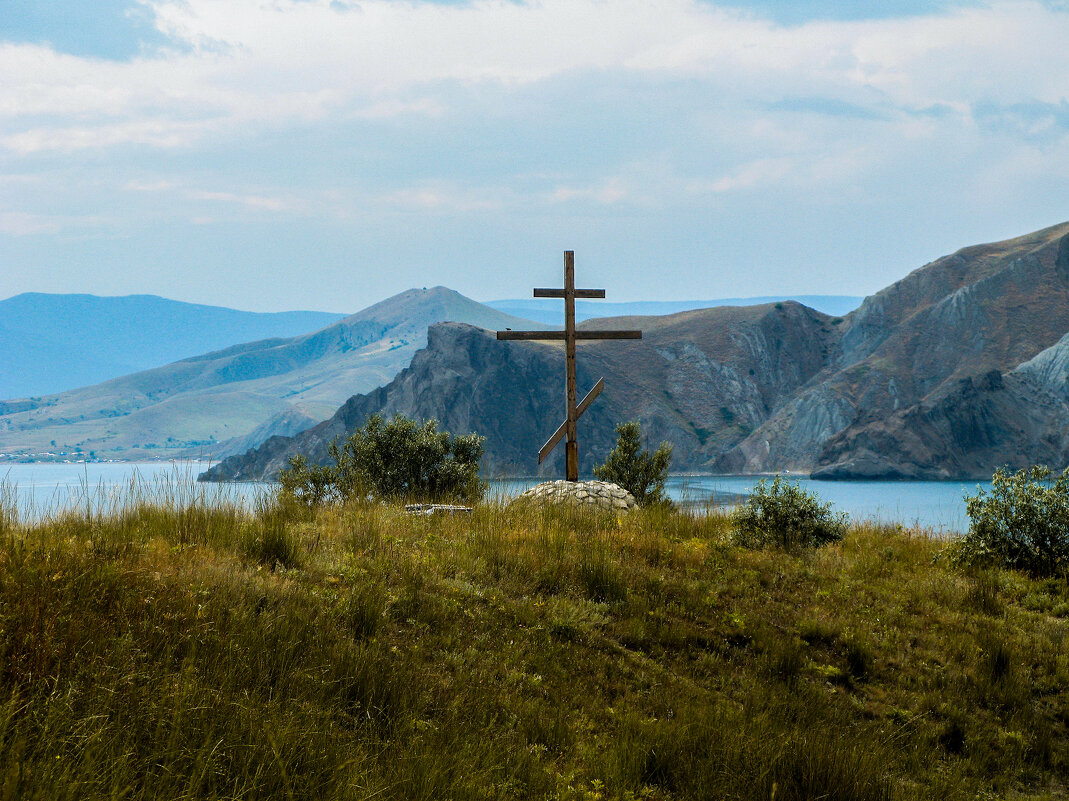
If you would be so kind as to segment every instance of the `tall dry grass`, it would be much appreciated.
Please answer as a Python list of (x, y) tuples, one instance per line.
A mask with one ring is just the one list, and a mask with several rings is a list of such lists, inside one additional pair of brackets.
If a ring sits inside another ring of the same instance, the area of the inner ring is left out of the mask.
[(625, 516), (487, 502), (465, 517), (410, 517), (399, 507), (364, 504), (309, 513), (267, 497), (252, 505), (182, 487), (130, 489), (112, 500), (29, 520), (0, 497), (0, 796), (7, 798), (227, 798), (900, 799), (1061, 796), (1069, 763), (1066, 619), (1069, 590), (1064, 580), (1038, 581), (1004, 571), (963, 573), (943, 558), (945, 543), (905, 529), (855, 526), (842, 542), (802, 554), (733, 546), (727, 516), (653, 509)]

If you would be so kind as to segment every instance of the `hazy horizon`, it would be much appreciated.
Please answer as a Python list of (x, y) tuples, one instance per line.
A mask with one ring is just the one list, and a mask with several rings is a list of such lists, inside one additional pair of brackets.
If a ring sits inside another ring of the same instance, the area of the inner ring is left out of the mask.
[(338, 0), (107, 0), (93, 4), (10, 0), (0, 23), (0, 297), (28, 291), (144, 294), (250, 310), (357, 308), (408, 288), (443, 284), (476, 299), (518, 298), (560, 279), (562, 250), (575, 250), (579, 284), (605, 288), (613, 301), (811, 294), (864, 296), (963, 246), (1009, 238), (1069, 219), (1069, 8), (1061, 0), (853, 3), (836, 0), (655, 0), (460, 1)]
[[(282, 307), (264, 310), (253, 310), (211, 303), (192, 302), (150, 293), (139, 293), (124, 295), (105, 295), (90, 293), (43, 292), (28, 290), (0, 299), (0, 303), (28, 295), (83, 297), (105, 300), (148, 298), (200, 306), (259, 314), (312, 313), (343, 315), (347, 316), (398, 294), (427, 287), (408, 287), (390, 296), (369, 300), (362, 308), (347, 310), (321, 308), (315, 309)], [(614, 300), (610, 297), (592, 303), (613, 305), (695, 303), (723, 303), (727, 301), (756, 301), (769, 302), (774, 299), (793, 297), (820, 297), (840, 299), (863, 299), (864, 296), (842, 295), (825, 295), (780, 293), (773, 295), (740, 296), (717, 298), (683, 297), (679, 298), (646, 298), (629, 301)], [(544, 303), (528, 295), (524, 296), (483, 299), (473, 297), (469, 299), (485, 305), (501, 304), (517, 302), (525, 303), (530, 302), (549, 307), (552, 302)], [(453, 291), (453, 287), (444, 287)]]

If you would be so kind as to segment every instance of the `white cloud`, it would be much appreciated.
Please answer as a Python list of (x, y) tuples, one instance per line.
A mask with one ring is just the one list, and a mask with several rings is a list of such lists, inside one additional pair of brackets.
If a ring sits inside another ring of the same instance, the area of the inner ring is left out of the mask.
[(221, 191), (195, 191), (187, 193), (188, 197), (194, 200), (198, 200), (239, 204), (250, 209), (272, 211), (276, 212), (289, 210), (293, 207), (293, 203), (282, 198), (259, 195), (240, 194)]
[(373, 120), (387, 119), (404, 115), (422, 115), (430, 117), (439, 117), (446, 111), (443, 104), (430, 98), (423, 98), (412, 101), (405, 101), (394, 99), (374, 102), (366, 106), (356, 108), (350, 113), (353, 118)]
[(206, 124), (163, 119), (134, 119), (119, 123), (101, 123), (97, 125), (88, 124), (75, 126), (39, 126), (26, 130), (0, 136), (0, 147), (21, 155), (28, 155), (46, 151), (72, 152), (82, 150), (104, 148), (119, 145), (147, 145), (155, 147), (170, 148), (187, 146), (200, 139), (211, 126)]
[(621, 178), (615, 177), (592, 186), (580, 188), (561, 186), (554, 190), (552, 194), (552, 199), (557, 202), (566, 202), (576, 200), (587, 200), (604, 205), (612, 205), (628, 197), (629, 193)]
[(47, 233), (58, 233), (62, 227), (57, 220), (39, 215), (20, 212), (0, 212), (0, 231), (13, 236), (23, 236)]
[[(177, 197), (184, 201), (192, 202), (195, 208), (202, 209), (205, 203), (212, 204), (219, 203), (238, 206), (255, 211), (284, 212), (307, 212), (308, 204), (294, 197), (285, 196), (281, 193), (266, 194), (261, 192), (197, 189), (183, 187), (173, 181), (165, 180), (151, 180), (129, 179), (122, 187), (125, 191), (156, 194), (166, 193), (172, 197)], [(174, 200), (167, 200), (168, 205), (173, 207)]]
[(921, 109), (939, 104), (965, 111), (974, 102), (1064, 102), (1069, 91), (1069, 14), (1032, 2), (1016, 2), (889, 21), (817, 22), (790, 29), (693, 0), (544, 0), (528, 3), (488, 0), (456, 5), (378, 0), (349, 3), (346, 11), (330, 0), (148, 0), (162, 30), (185, 46), (122, 62), (72, 57), (37, 45), (1, 44), (0, 146), (18, 153), (107, 147), (129, 143), (168, 148), (194, 143), (206, 136), (242, 137), (254, 126), (342, 116), (379, 119), (405, 114), (443, 115), (449, 103), (434, 93), (444, 84), (521, 86), (575, 72), (624, 73), (698, 79), (727, 102), (744, 103), (800, 95), (833, 97), (875, 107)]
[(748, 189), (779, 182), (792, 171), (795, 165), (793, 159), (760, 159), (743, 165), (708, 185), (708, 190), (717, 193)]
[(86, 229), (95, 227), (105, 222), (103, 218), (96, 216), (83, 216), (31, 213), (19, 211), (0, 211), (0, 232), (15, 237), (42, 235), (54, 235), (73, 229)]
[[(0, 226), (12, 261), (61, 282), (62, 270), (111, 269), (115, 261), (182, 263), (201, 286), (227, 265), (243, 293), (250, 284), (239, 276), (252, 263), (327, 262), (409, 264), (363, 277), (362, 292), (383, 294), (403, 288), (389, 282), (427, 283), (421, 271), (453, 252), (537, 252), (558, 242), (638, 263), (649, 249), (682, 265), (715, 264), (731, 295), (759, 275), (757, 260), (772, 265), (755, 294), (773, 290), (774, 272), (790, 261), (788, 280), (805, 282), (805, 269), (877, 243), (883, 271), (876, 287), (925, 259), (991, 234), (1064, 217), (1069, 150), (1069, 10), (1033, 2), (997, 3), (898, 19), (818, 22), (787, 27), (701, 0), (479, 0), (448, 5), (414, 0), (143, 0), (175, 44), (125, 61), (79, 58), (39, 45), (0, 43)], [(650, 287), (634, 274), (635, 292), (688, 294), (701, 273), (691, 270), (672, 291), (668, 270)], [(106, 247), (60, 246), (96, 226)], [(858, 289), (860, 271), (853, 264), (837, 282)], [(749, 265), (732, 278), (729, 264)], [(465, 255), (462, 270), (479, 269)]]
[(166, 180), (144, 181), (133, 179), (126, 182), (123, 187), (126, 191), (145, 192), (161, 192), (170, 190), (175, 188), (175, 183)]
[(401, 189), (376, 198), (371, 204), (375, 206), (385, 206), (405, 210), (452, 213), (488, 212), (502, 208), (505, 202), (494, 189), (467, 189), (445, 182), (437, 181), (421, 185)]

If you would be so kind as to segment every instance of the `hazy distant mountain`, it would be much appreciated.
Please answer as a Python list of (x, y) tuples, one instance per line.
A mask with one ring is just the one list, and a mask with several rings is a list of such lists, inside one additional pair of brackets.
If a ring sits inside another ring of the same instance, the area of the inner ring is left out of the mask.
[[(797, 296), (775, 296), (686, 301), (650, 301), (618, 302), (599, 300), (576, 300), (576, 320), (581, 321), (602, 317), (641, 316), (666, 315), (686, 311), (723, 306), (752, 306), (785, 301), (794, 301), (833, 317), (844, 316), (858, 307), (865, 298), (857, 296), (820, 295), (801, 295)], [(488, 301), (486, 305), (504, 312), (549, 324), (564, 326), (563, 306), (560, 300), (536, 298)]]
[(318, 329), (341, 318), (341, 314), (302, 311), (273, 313), (258, 313), (181, 302), (154, 296), (99, 297), (90, 295), (24, 293), (0, 302), (0, 399), (45, 395), (91, 384), (239, 343), (273, 337), (290, 337)]
[(218, 457), (236, 449), (245, 450), (273, 433), (292, 433), (329, 416), (348, 397), (389, 382), (426, 342), (427, 327), (442, 320), (457, 320), (491, 328), (526, 328), (539, 326), (483, 306), (441, 286), (427, 290), (409, 290), (314, 332), (298, 336), (245, 343), (97, 384), (32, 400), (0, 403), (0, 453), (23, 455), (79, 450), (113, 458), (139, 458), (149, 455), (198, 455)]
[[(639, 418), (653, 445), (665, 438), (675, 444), (675, 469), (698, 468), (724, 472), (810, 471), (823, 478), (948, 478), (989, 476), (996, 466), (1017, 468), (1040, 462), (1060, 469), (1069, 463), (1069, 222), (1011, 240), (966, 248), (925, 266), (873, 296), (845, 317), (832, 317), (788, 301), (753, 307), (721, 307), (666, 316), (593, 320), (584, 326), (644, 329), (642, 341), (581, 343), (579, 354), (580, 392), (604, 376), (606, 390), (580, 421), (581, 467), (604, 458), (613, 442), (614, 423)], [(432, 328), (428, 347), (389, 385), (349, 399), (330, 420), (290, 438), (275, 436), (254, 452), (219, 464), (208, 478), (271, 477), (295, 451), (321, 458), (328, 440), (351, 431), (375, 411), (438, 418), (448, 430), (485, 434), (488, 472), (533, 473), (537, 449), (561, 421), (563, 357), (559, 347), (531, 342), (497, 342), (490, 334), (466, 326), (444, 325)]]

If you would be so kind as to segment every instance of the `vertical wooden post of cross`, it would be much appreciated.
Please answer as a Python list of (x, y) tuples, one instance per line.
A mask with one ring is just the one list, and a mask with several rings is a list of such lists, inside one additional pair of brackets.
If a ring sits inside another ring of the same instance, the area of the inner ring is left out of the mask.
[(575, 298), (605, 298), (605, 289), (576, 289), (574, 274), (574, 251), (564, 251), (565, 273), (565, 286), (561, 288), (535, 288), (533, 293), (536, 298), (556, 298), (565, 300), (565, 331), (497, 331), (497, 340), (535, 340), (564, 341), (566, 354), (566, 418), (538, 452), (538, 464), (542, 463), (561, 440), (566, 438), (566, 477), (568, 481), (578, 481), (579, 464), (578, 455), (577, 424), (578, 419), (602, 391), (604, 384), (603, 378), (599, 380), (582, 401), (577, 404), (576, 369), (576, 340), (642, 339), (641, 330), (591, 330), (577, 331), (575, 320)]
[(565, 324), (566, 338), (565, 342), (566, 352), (566, 415), (567, 424), (566, 443), (566, 480), (571, 481), (578, 481), (578, 451), (576, 397), (576, 346), (574, 257), (574, 251), (564, 251), (565, 269)]

